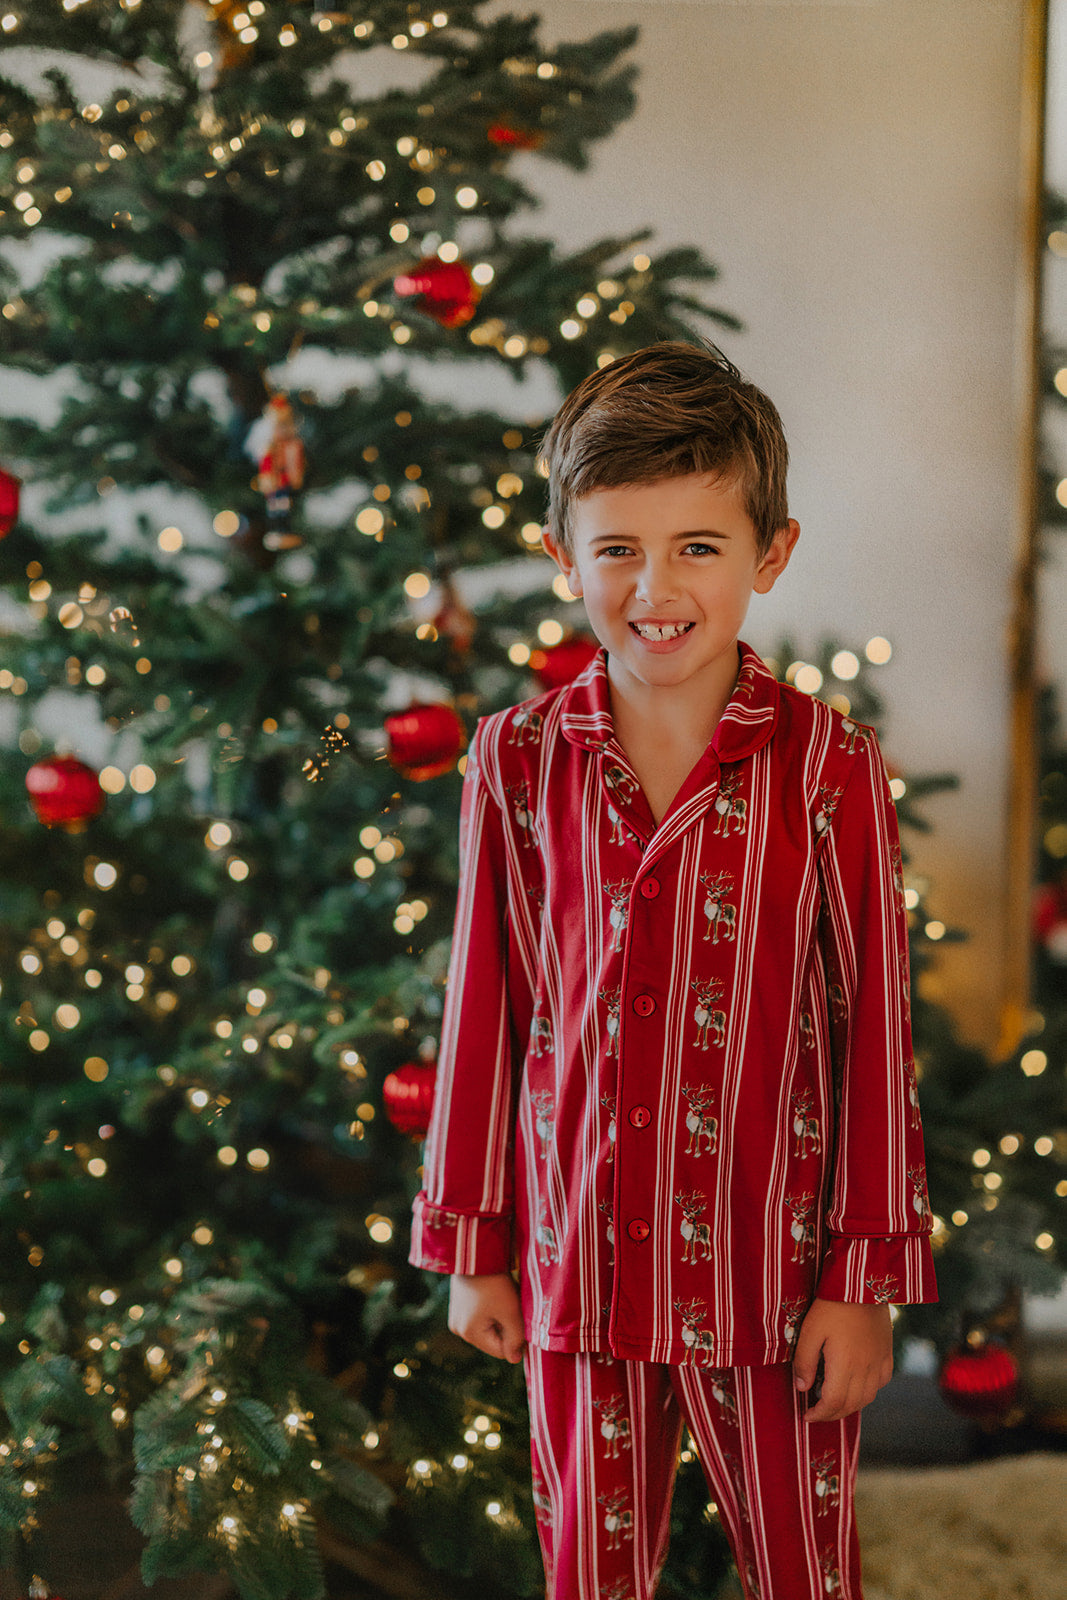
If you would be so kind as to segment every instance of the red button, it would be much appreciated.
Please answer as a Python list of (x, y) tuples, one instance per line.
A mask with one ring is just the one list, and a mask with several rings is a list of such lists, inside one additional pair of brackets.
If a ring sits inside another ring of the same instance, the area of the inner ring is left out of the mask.
[(651, 1120), (651, 1113), (648, 1107), (641, 1105), (635, 1105), (629, 1113), (629, 1122), (635, 1129), (642, 1129), (647, 1127)]
[(649, 994), (639, 994), (633, 999), (632, 1006), (635, 1013), (643, 1017), (649, 1016), (656, 1010), (656, 1000)]
[(642, 1219), (635, 1219), (628, 1224), (627, 1229), (628, 1236), (635, 1242), (643, 1242), (649, 1237), (651, 1230), (650, 1225)]
[(640, 892), (646, 898), (651, 899), (656, 897), (660, 891), (660, 883), (654, 878), (644, 878), (640, 885)]

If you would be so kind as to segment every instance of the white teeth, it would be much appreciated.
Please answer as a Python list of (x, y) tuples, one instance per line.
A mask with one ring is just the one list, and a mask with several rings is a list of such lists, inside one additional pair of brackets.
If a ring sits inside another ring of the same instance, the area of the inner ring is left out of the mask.
[(683, 623), (662, 625), (639, 623), (630, 624), (640, 636), (650, 640), (661, 641), (675, 638), (688, 631), (692, 623)]

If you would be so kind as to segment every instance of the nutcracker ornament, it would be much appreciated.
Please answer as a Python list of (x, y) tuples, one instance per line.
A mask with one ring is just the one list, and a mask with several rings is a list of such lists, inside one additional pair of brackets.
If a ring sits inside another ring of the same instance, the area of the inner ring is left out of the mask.
[(481, 293), (467, 265), (463, 261), (447, 262), (433, 256), (420, 259), (407, 273), (399, 274), (393, 281), (394, 292), (402, 298), (414, 298), (418, 309), (448, 329), (464, 326), (473, 318)]
[(306, 463), (305, 451), (288, 396), (278, 393), (268, 402), (267, 413), (272, 427), (266, 450), (260, 460), (257, 487), (266, 498), (267, 530), (263, 543), (269, 550), (284, 550), (301, 544), (300, 537), (292, 531), (291, 521), (296, 502), (304, 483)]
[(51, 756), (33, 765), (26, 775), (26, 786), (32, 807), (39, 821), (48, 827), (59, 826), (74, 832), (104, 808), (105, 795), (95, 771), (90, 766), (70, 756)]

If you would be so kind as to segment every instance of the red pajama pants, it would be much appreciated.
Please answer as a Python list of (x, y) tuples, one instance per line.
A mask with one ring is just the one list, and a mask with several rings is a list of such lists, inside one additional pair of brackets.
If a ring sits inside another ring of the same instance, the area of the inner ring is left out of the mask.
[(859, 1413), (835, 1423), (806, 1423), (807, 1398), (795, 1394), (791, 1364), (721, 1369), (622, 1361), (608, 1355), (553, 1353), (530, 1346), (527, 1353), (535, 1506), (550, 1600), (652, 1600), (666, 1549), (673, 1484), (683, 1420), (689, 1431), (732, 1549), (747, 1600), (863, 1600), (852, 1501), (859, 1442)]

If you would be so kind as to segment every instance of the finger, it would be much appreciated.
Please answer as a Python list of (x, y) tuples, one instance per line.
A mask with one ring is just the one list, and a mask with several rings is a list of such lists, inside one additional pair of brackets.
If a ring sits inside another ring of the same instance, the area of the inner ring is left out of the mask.
[(842, 1408), (848, 1405), (850, 1386), (847, 1377), (839, 1376), (832, 1371), (827, 1371), (824, 1376), (822, 1392), (818, 1401), (808, 1410), (807, 1417), (809, 1422), (833, 1421), (848, 1413)]

